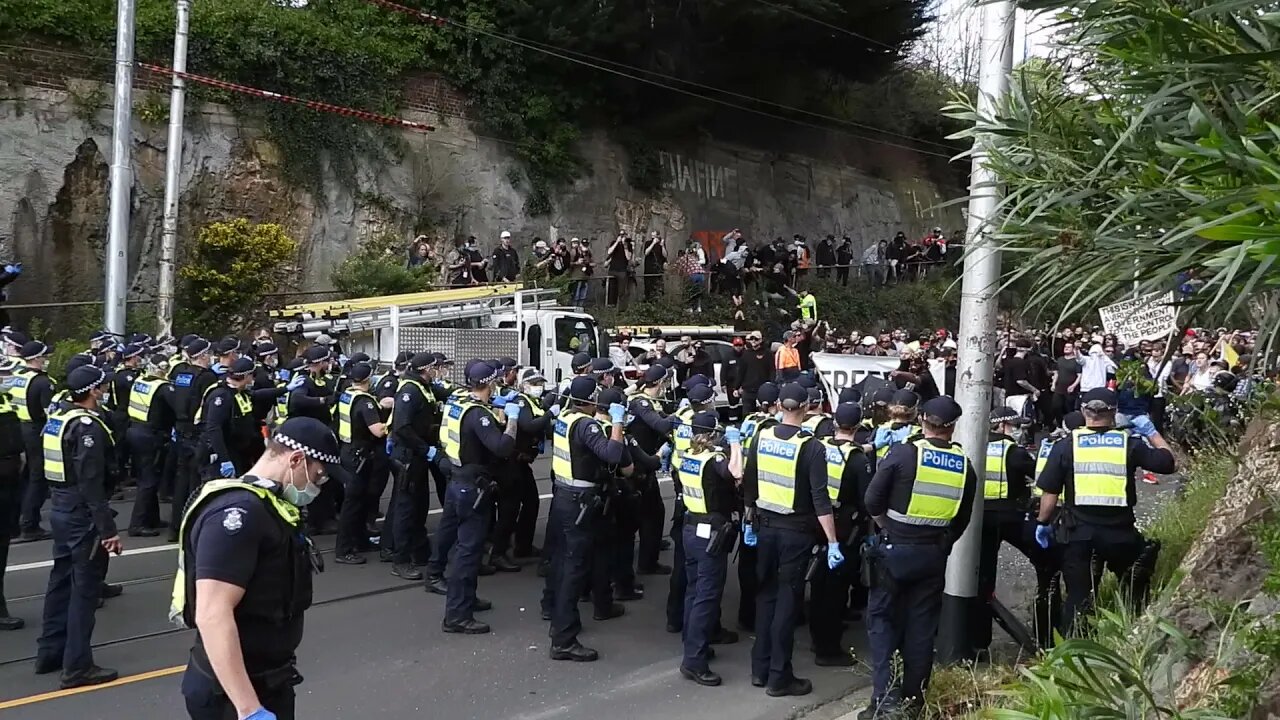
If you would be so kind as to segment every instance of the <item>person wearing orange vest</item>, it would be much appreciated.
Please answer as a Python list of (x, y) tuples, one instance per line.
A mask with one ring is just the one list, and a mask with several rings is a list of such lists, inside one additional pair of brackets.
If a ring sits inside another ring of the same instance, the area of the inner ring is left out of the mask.
[(800, 338), (800, 334), (794, 331), (789, 331), (783, 334), (783, 342), (775, 352), (775, 367), (779, 377), (786, 381), (801, 371), (799, 352), (796, 346)]

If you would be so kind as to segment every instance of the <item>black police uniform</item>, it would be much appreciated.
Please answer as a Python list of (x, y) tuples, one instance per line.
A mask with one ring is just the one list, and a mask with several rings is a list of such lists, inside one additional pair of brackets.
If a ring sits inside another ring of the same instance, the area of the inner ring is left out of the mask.
[[(158, 493), (167, 457), (171, 449), (171, 439), (178, 411), (178, 396), (173, 384), (167, 380), (143, 376), (133, 384), (141, 386), (141, 391), (131, 388), (127, 403), (132, 407), (137, 403), (137, 412), (145, 413), (146, 420), (133, 419), (128, 429), (128, 447), (132, 457), (134, 470), (137, 474), (138, 488), (129, 525), (130, 534), (153, 535), (154, 529), (164, 527), (160, 517)], [(148, 397), (144, 392), (152, 383), (160, 383)]]
[[(685, 575), (687, 588), (683, 620), (683, 647), (682, 672), (699, 675), (709, 673), (710, 645), (720, 629), (720, 604), (727, 575), (728, 555), (732, 548), (732, 535), (736, 535), (736, 481), (729, 468), (726, 448), (710, 448), (705, 453), (685, 455), (680, 472), (686, 477), (686, 499), (690, 483), (696, 482), (700, 488), (706, 513), (685, 511), (683, 530), (684, 566), (675, 570)], [(688, 478), (694, 471), (701, 475), (695, 481)]]
[[(757, 582), (756, 639), (752, 651), (752, 682), (774, 689), (781, 689), (796, 681), (792, 666), (794, 634), (802, 609), (806, 569), (815, 547), (818, 516), (832, 514), (832, 507), (826, 486), (826, 458), (821, 443), (799, 427), (780, 423), (770, 429), (779, 439), (788, 440), (807, 437), (797, 455), (793, 513), (787, 515), (755, 507), (755, 531), (757, 535)], [(744, 500), (749, 508), (759, 500), (759, 453), (764, 440), (758, 433), (753, 442), (744, 473), (743, 488)]]
[(113, 436), (117, 441), (115, 456), (116, 469), (113, 474), (116, 478), (123, 480), (130, 477), (129, 468), (132, 452), (128, 445), (128, 430), (130, 423), (127, 408), (132, 386), (141, 371), (136, 367), (131, 367), (121, 364), (110, 374), (109, 395), (104, 399), (105, 411)]
[(235, 389), (221, 382), (207, 392), (197, 418), (197, 426), (202, 432), (203, 450), (199, 458), (202, 480), (209, 480), (220, 476), (220, 465), (225, 461), (234, 465), (234, 473), (237, 477), (250, 469), (251, 445), (262, 442), (252, 410), (252, 401), (248, 391)]
[(412, 569), (411, 564), (426, 564), (431, 558), (431, 542), (426, 533), (425, 525), (429, 507), (430, 488), (428, 484), (429, 468), (434, 465), (428, 458), (429, 453), (434, 459), (439, 430), (438, 415), (434, 408), (438, 402), (433, 388), (428, 386), (421, 376), (406, 372), (400, 381), (392, 415), (393, 451), (391, 457), (397, 471), (391, 501), (391, 530), (389, 534), (384, 526), (383, 541), (392, 540), (392, 559), (399, 572), (413, 580), (421, 579), (421, 573)]
[[(881, 518), (882, 537), (871, 555), (873, 582), (868, 601), (867, 624), (872, 656), (873, 707), (888, 708), (904, 700), (919, 701), (931, 674), (949, 550), (968, 525), (978, 484), (974, 470), (965, 460), (963, 485), (955, 515), (942, 525), (917, 525), (895, 519), (908, 516), (915, 494), (917, 464), (922, 448), (913, 443), (893, 445), (878, 465), (865, 497), (866, 510), (874, 517)], [(917, 441), (926, 451), (933, 448), (954, 451), (947, 458), (963, 457), (963, 450), (956, 444), (939, 439), (924, 439)], [(902, 666), (897, 687), (892, 687), (894, 651), (901, 654)]]
[(187, 362), (182, 362), (171, 368), (170, 377), (175, 387), (177, 415), (175, 421), (175, 452), (171, 453), (172, 461), (173, 492), (170, 517), (169, 542), (177, 542), (177, 528), (190, 495), (198, 488), (200, 467), (197, 461), (202, 445), (202, 436), (195, 426), (195, 416), (207, 389), (219, 379), (209, 368)]
[(6, 568), (11, 537), (11, 530), (15, 525), (20, 498), (22, 471), (22, 454), (25, 450), (21, 426), (16, 407), (10, 397), (7, 389), (0, 392), (0, 631), (20, 629), (24, 625), (23, 620), (9, 617), (4, 595), (4, 573)]
[(1060, 625), (1061, 600), (1056, 579), (1059, 571), (1058, 550), (1055, 546), (1047, 550), (1040, 548), (1034, 538), (1035, 522), (1028, 522), (1028, 509), (1033, 515), (1038, 511), (1033, 504), (1030, 488), (1035, 476), (1035, 459), (1009, 436), (1001, 433), (990, 433), (988, 452), (997, 442), (1003, 445), (1003, 478), (984, 477), (984, 502), (978, 578), (979, 617), (975, 618), (974, 644), (975, 648), (988, 648), (992, 638), (992, 616), (986, 600), (994, 595), (1001, 543), (1008, 543), (1024, 555), (1031, 563), (1037, 575), (1037, 593), (1033, 623), (1039, 645), (1045, 649), (1051, 645), (1053, 629)]
[(843, 643), (844, 613), (850, 598), (850, 589), (856, 585), (854, 607), (859, 610), (865, 606), (865, 588), (861, 587), (858, 578), (860, 543), (867, 533), (869, 517), (864, 507), (864, 497), (872, 476), (869, 458), (854, 441), (832, 439), (824, 443), (830, 464), (832, 453), (840, 453), (842, 458), (839, 492), (832, 502), (837, 536), (846, 562), (831, 571), (825, 562), (820, 562), (811, 581), (808, 623), (815, 657), (823, 662), (848, 656), (847, 646)]
[[(757, 574), (757, 547), (740, 543), (737, 553), (737, 575), (739, 583), (739, 602), (737, 623), (740, 630), (753, 633), (755, 628), (757, 591), (759, 584)], [(745, 418), (742, 426), (744, 458), (749, 456), (754, 438), (762, 431), (779, 424), (774, 414), (752, 413)], [(744, 500), (742, 486), (738, 491), (738, 500), (741, 512), (745, 513), (747, 504)]]
[(444, 569), (447, 590), (445, 615), (442, 627), (447, 631), (476, 632), (473, 615), (476, 602), (476, 586), (488, 530), (492, 503), (498, 490), (496, 474), (515, 448), (516, 438), (504, 432), (498, 418), (487, 406), (469, 396), (448, 405), (447, 412), (459, 415), (460, 430), (456, 458), (450, 446), (446, 442), (446, 457), (451, 466), (441, 521), (437, 531), (437, 543), (432, 570), (439, 571), (444, 548), (448, 548), (447, 564)]
[[(637, 529), (639, 538), (637, 565), (642, 570), (654, 569), (658, 564), (664, 521), (667, 514), (655, 472), (646, 472), (642, 474), (633, 475), (632, 480), (640, 495)], [(644, 394), (636, 394), (630, 399), (628, 410), (634, 419), (627, 429), (629, 437), (633, 437), (641, 450), (650, 455), (656, 454), (664, 443), (668, 443), (678, 418), (662, 414), (661, 401)]]
[(95, 411), (77, 407), (70, 411), (58, 413), (48, 421), (43, 434), (55, 436), (62, 431), (61, 442), (56, 444), (61, 457), (46, 452), (45, 470), (52, 494), (50, 522), (53, 535), (53, 562), (44, 603), (42, 632), (37, 645), (36, 672), (44, 673), (62, 669), (64, 682), (94, 671), (91, 641), (97, 607), (108, 564), (107, 554), (101, 546), (102, 540), (119, 537), (108, 500), (111, 483), (113, 440), (104, 418)]
[[(588, 572), (608, 578), (608, 562), (601, 564), (595, 552), (595, 545), (602, 532), (604, 501), (613, 471), (609, 468), (620, 467), (626, 457), (626, 444), (611, 440), (600, 422), (591, 416), (577, 421), (569, 429), (563, 414), (556, 422), (557, 432), (568, 432), (569, 455), (572, 477), (555, 476), (552, 502), (548, 522), (548, 538), (556, 538), (550, 550), (552, 560), (542, 607), (550, 612), (550, 633), (553, 657), (558, 650), (572, 649), (579, 645), (577, 638), (582, 626), (578, 610), (578, 601), (586, 587)], [(612, 604), (611, 593), (607, 598), (597, 591), (594, 595), (597, 613), (602, 610), (601, 603)]]
[(380, 494), (374, 496), (375, 478), (387, 476), (388, 466), (383, 441), (371, 434), (370, 427), (383, 422), (381, 411), (374, 397), (367, 392), (349, 389), (339, 399), (339, 408), (350, 406), (350, 438), (343, 438), (340, 424), (341, 457), (348, 484), (344, 491), (344, 501), (340, 510), (335, 552), (339, 558), (368, 550), (367, 523), (371, 504), (375, 513)]
[[(1173, 473), (1176, 461), (1169, 450), (1152, 448), (1136, 435), (1128, 437), (1126, 457), (1126, 504), (1122, 507), (1080, 506), (1076, 504), (1074, 484), (1075, 463), (1072, 436), (1068, 435), (1053, 446), (1044, 469), (1038, 477), (1037, 486), (1045, 493), (1060, 495), (1057, 541), (1061, 547), (1062, 577), (1067, 586), (1061, 633), (1065, 638), (1073, 633), (1076, 616), (1091, 610), (1095, 578), (1094, 559), (1098, 560), (1098, 572), (1104, 565), (1119, 576), (1136, 603), (1145, 599), (1159, 546), (1146, 540), (1136, 528), (1133, 508), (1137, 502), (1135, 476), (1139, 468), (1159, 474)], [(1078, 432), (1094, 434), (1109, 432), (1113, 428), (1081, 428)]]
[[(333, 409), (338, 398), (335, 393), (336, 379), (328, 374), (314, 378), (304, 369), (298, 371), (307, 376), (302, 385), (289, 392), (287, 404), (288, 417), (311, 417), (327, 425), (333, 425)], [(324, 485), (319, 496), (307, 507), (306, 522), (309, 531), (314, 535), (336, 531), (335, 520), (343, 491), (342, 482), (331, 482)]]
[(508, 401), (521, 406), (515, 448), (508, 465), (515, 476), (507, 495), (500, 495), (496, 524), (493, 534), (493, 557), (501, 556), (511, 547), (516, 557), (530, 557), (534, 555), (533, 545), (540, 502), (536, 479), (531, 465), (540, 455), (556, 419), (546, 409), (542, 400), (518, 392), (516, 397)]
[[(196, 584), (201, 579), (217, 580), (245, 589), (245, 594), (233, 612), (247, 673), (263, 707), (282, 720), (294, 718), (294, 688), (302, 679), (295, 668), (295, 654), (303, 636), (303, 615), (312, 603), (312, 564), (308, 557), (308, 543), (295, 513), (290, 521), (277, 509), (279, 485), (248, 476), (236, 481), (214, 481), (229, 484), (259, 484), (275, 497), (275, 503), (248, 490), (230, 487), (193, 506), (183, 522), (183, 582), (186, 602), (180, 613), (188, 627), (195, 627), (195, 610), (199, 600)], [(192, 720), (221, 720), (235, 714), (211, 667), (201, 635), (198, 631), (181, 684), (187, 710)]]
[(40, 523), (42, 506), (50, 493), (44, 477), (42, 457), (41, 434), (47, 418), (47, 409), (53, 402), (54, 382), (44, 371), (22, 368), (14, 374), (26, 383), (25, 397), (26, 417), (31, 419), (22, 421), (22, 430), (25, 446), (26, 468), (22, 492), (20, 528), (25, 536), (42, 536)]

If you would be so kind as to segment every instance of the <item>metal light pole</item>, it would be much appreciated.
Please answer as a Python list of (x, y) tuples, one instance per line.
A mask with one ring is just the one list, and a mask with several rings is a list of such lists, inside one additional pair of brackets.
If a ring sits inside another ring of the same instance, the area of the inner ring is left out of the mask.
[(187, 47), (190, 9), (189, 0), (176, 0), (176, 27), (172, 65), (173, 69), (168, 137), (166, 152), (166, 175), (162, 238), (159, 261), (158, 304), (157, 310), (158, 336), (172, 334), (174, 308), (175, 270), (180, 176), (183, 147), (183, 130), (185, 91), (185, 82), (181, 75), (186, 69)]
[[(990, 237), (1000, 193), (998, 179), (987, 165), (988, 147), (995, 137), (981, 134), (975, 141), (972, 165), (967, 234), (968, 242), (963, 271), (956, 399), (964, 411), (954, 439), (963, 445), (980, 482), (967, 531), (954, 546), (948, 562), (937, 649), (943, 662), (961, 661), (975, 657), (973, 629), (978, 622), (991, 623), (990, 613), (978, 596), (979, 550), (983, 516), (981, 481), (985, 462), (996, 345), (995, 327), (1000, 270), (1000, 254)], [(984, 4), (978, 107), (980, 117), (993, 116), (998, 102), (1008, 93), (1014, 38), (1014, 2), (1006, 1)]]
[(128, 267), (129, 228), (132, 182), (131, 157), (131, 131), (135, 1), (131, 0), (118, 0), (116, 64), (115, 69), (112, 150), (110, 173), (110, 200), (108, 244), (105, 261), (105, 324), (111, 332), (123, 335), (126, 323), (126, 298), (129, 284)]

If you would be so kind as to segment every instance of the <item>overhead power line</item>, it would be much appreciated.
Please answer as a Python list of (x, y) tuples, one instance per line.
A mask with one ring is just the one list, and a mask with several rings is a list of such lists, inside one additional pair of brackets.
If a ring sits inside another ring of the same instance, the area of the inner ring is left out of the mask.
[(758, 3), (795, 16), (865, 41), (888, 49), (896, 53), (899, 49), (892, 45), (844, 28), (806, 14), (790, 7), (765, 0), (756, 0)]

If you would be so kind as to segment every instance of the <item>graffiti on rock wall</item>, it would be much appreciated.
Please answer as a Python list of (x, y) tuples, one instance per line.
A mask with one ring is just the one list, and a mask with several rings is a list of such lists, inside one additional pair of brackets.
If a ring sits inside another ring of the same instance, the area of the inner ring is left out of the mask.
[(615, 221), (620, 231), (636, 235), (652, 230), (657, 230), (660, 234), (667, 235), (685, 230), (687, 223), (687, 217), (682, 207), (670, 196), (634, 201), (615, 197)]
[(691, 193), (701, 198), (707, 199), (726, 198), (736, 194), (737, 186), (737, 170), (732, 167), (686, 158), (682, 154), (659, 151), (659, 159), (663, 173), (663, 184), (666, 189), (683, 193)]

